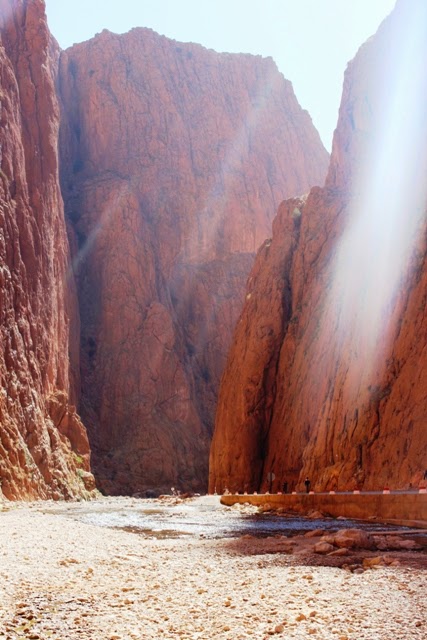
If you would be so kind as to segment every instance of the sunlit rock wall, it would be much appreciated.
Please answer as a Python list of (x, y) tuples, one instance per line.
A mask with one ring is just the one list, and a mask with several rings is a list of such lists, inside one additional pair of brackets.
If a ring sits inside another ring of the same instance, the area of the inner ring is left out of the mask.
[(76, 268), (81, 315), (82, 391), (80, 408), (90, 432), (96, 472), (104, 491), (127, 494), (147, 489), (206, 489), (209, 449), (218, 387), (232, 331), (243, 300), (245, 283), (256, 250), (271, 232), (271, 219), (282, 198), (307, 192), (311, 185), (323, 184), (329, 159), (307, 113), (298, 106), (291, 84), (282, 77), (272, 60), (245, 55), (217, 54), (198, 45), (177, 43), (146, 29), (135, 29), (122, 37), (105, 31), (89, 42), (74, 46), (61, 54), (59, 85), (64, 109), (62, 135), (62, 182), (67, 216), (74, 230), (76, 242)]
[(280, 490), (285, 480), (290, 488), (303, 489), (306, 475), (317, 490), (418, 486), (427, 463), (427, 311), (426, 216), (427, 172), (427, 4), (399, 1), (394, 12), (359, 52), (346, 71), (338, 125), (335, 134), (330, 168), (325, 188), (312, 190), (306, 200), (290, 200), (280, 206), (273, 228), (273, 239), (261, 247), (248, 283), (245, 307), (237, 326), (221, 386), (210, 460), (210, 491), (268, 489), (267, 473), (275, 473), (274, 490)]
[(69, 365), (69, 325), (76, 312), (76, 300), (69, 274), (69, 254), (58, 175), (58, 154), (59, 111), (54, 84), (54, 72), (58, 53), (47, 29), (43, 3), (39, 0), (0, 0), (0, 338), (0, 492), (8, 499), (56, 498), (86, 495), (93, 486), (93, 478), (89, 471), (89, 447), (85, 430), (69, 400), (70, 388)]

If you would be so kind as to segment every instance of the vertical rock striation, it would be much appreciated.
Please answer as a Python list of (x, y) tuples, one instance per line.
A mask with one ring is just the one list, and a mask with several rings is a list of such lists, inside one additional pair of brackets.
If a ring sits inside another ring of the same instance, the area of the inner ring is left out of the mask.
[(6, 498), (56, 498), (82, 495), (93, 488), (93, 478), (89, 471), (89, 447), (85, 430), (73, 407), (69, 403), (69, 321), (76, 309), (73, 282), (69, 280), (69, 254), (58, 175), (58, 147), (59, 112), (54, 83), (55, 68), (58, 52), (47, 28), (43, 2), (39, 0), (0, 0), (0, 324), (0, 467), (1, 491)]
[(74, 231), (81, 324), (82, 388), (81, 413), (89, 429), (96, 471), (104, 490), (116, 493), (136, 492), (150, 487), (165, 490), (174, 485), (184, 489), (202, 489), (206, 486), (208, 453), (218, 386), (232, 332), (244, 295), (244, 286), (255, 251), (269, 234), (272, 216), (282, 198), (306, 192), (311, 185), (324, 182), (328, 158), (309, 117), (298, 105), (290, 83), (281, 76), (272, 60), (243, 55), (217, 54), (198, 45), (177, 43), (146, 29), (135, 29), (122, 37), (105, 31), (87, 43), (76, 45), (61, 54), (59, 80), (63, 108), (62, 147), (62, 184), (67, 216)]
[(324, 189), (313, 188), (307, 198), (290, 200), (282, 204), (273, 225), (273, 238), (261, 247), (249, 280), (245, 306), (237, 326), (222, 381), (210, 460), (210, 490), (266, 490), (268, 472), (275, 472), (275, 491), (287, 480), (290, 488), (304, 488), (303, 479), (308, 474), (315, 489), (381, 489), (386, 485), (403, 488), (420, 482), (427, 460), (427, 362), (426, 355), (427, 333), (427, 236), (426, 217), (427, 195), (427, 6), (420, 0), (409, 3), (400, 1), (374, 37), (363, 46), (346, 71), (342, 101), (329, 172)]

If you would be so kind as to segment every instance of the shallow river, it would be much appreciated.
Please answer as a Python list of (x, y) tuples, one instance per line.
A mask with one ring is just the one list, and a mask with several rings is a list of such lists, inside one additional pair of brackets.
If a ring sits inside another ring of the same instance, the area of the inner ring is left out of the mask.
[(404, 528), (377, 523), (327, 518), (317, 519), (298, 517), (287, 517), (271, 514), (257, 514), (253, 508), (243, 507), (228, 508), (220, 504), (218, 496), (202, 496), (202, 497), (175, 503), (165, 501), (129, 498), (108, 498), (93, 502), (68, 504), (48, 509), (52, 513), (59, 513), (68, 517), (98, 526), (131, 531), (152, 538), (182, 538), (188, 536), (195, 536), (213, 539), (236, 537), (249, 534), (259, 537), (278, 535), (294, 535), (318, 528), (336, 530), (340, 528), (356, 527), (374, 531), (384, 530), (391, 531)]

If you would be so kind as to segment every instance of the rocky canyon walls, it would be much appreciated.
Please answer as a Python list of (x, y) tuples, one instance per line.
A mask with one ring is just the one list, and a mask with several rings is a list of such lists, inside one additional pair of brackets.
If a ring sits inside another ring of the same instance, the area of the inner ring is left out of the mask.
[(343, 96), (326, 187), (312, 189), (307, 198), (289, 200), (281, 205), (273, 226), (273, 238), (261, 247), (248, 283), (245, 305), (237, 326), (222, 382), (210, 460), (210, 490), (250, 491), (268, 488), (267, 473), (275, 473), (274, 490), (281, 490), (283, 482), (303, 490), (306, 475), (317, 490), (418, 486), (427, 461), (427, 356), (427, 266), (426, 262), (427, 148), (427, 7), (422, 1), (399, 3), (374, 36), (362, 47), (346, 71)]
[(104, 492), (132, 493), (149, 489), (206, 489), (208, 456), (218, 386), (233, 328), (243, 301), (245, 284), (255, 251), (271, 232), (271, 219), (282, 198), (307, 192), (311, 185), (324, 183), (328, 158), (309, 117), (298, 105), (290, 83), (281, 76), (272, 60), (245, 55), (217, 54), (198, 45), (177, 43), (146, 29), (135, 29), (122, 37), (105, 31), (87, 43), (76, 45), (60, 55), (59, 86), (63, 110), (61, 133), (63, 196), (72, 232), (81, 319), (81, 413), (90, 435), (96, 474)]
[[(422, 0), (398, 1), (396, 9), (348, 66), (330, 166), (325, 185), (328, 157), (311, 122), (271, 59), (209, 51), (198, 45), (178, 43), (141, 28), (121, 37), (107, 32), (61, 53), (48, 32), (42, 0), (0, 0), (0, 473), (2, 494), (10, 499), (87, 496), (94, 487), (87, 434), (74, 406), (77, 402), (89, 430), (98, 485), (107, 493), (136, 493), (151, 489), (204, 490), (218, 387), (234, 327), (247, 293), (222, 382), (211, 456), (210, 490), (265, 490), (268, 472), (275, 472), (275, 490), (285, 481), (298, 488), (307, 474), (316, 489), (404, 487), (418, 484), (426, 465), (427, 374), (425, 348), (427, 337), (426, 203), (427, 187), (427, 8)], [(58, 142), (61, 150), (61, 177), (66, 223), (58, 179)], [(291, 198), (279, 206), (270, 241), (272, 216), (283, 198)]]
[(0, 474), (2, 495), (9, 499), (74, 497), (84, 495), (94, 488), (93, 477), (89, 472), (89, 446), (85, 430), (70, 402), (69, 346), (70, 322), (77, 309), (69, 260), (69, 253), (58, 174), (58, 153), (59, 109), (55, 91), (54, 74), (58, 51), (47, 29), (43, 1), (0, 0), (0, 135), (1, 139), (0, 200)]

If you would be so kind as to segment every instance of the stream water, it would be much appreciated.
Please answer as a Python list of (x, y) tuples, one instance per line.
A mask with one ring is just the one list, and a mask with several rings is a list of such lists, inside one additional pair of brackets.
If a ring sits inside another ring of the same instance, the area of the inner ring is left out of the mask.
[(216, 539), (236, 537), (249, 534), (258, 537), (281, 535), (294, 535), (318, 528), (330, 530), (353, 527), (361, 528), (371, 531), (395, 531), (405, 529), (379, 523), (327, 518), (315, 519), (298, 516), (288, 516), (256, 513), (253, 508), (227, 508), (220, 504), (218, 496), (202, 496), (202, 497), (179, 502), (128, 498), (108, 498), (93, 502), (68, 504), (57, 508), (53, 507), (50, 511), (97, 526), (131, 531), (152, 538), (183, 538), (189, 536), (195, 536)]

